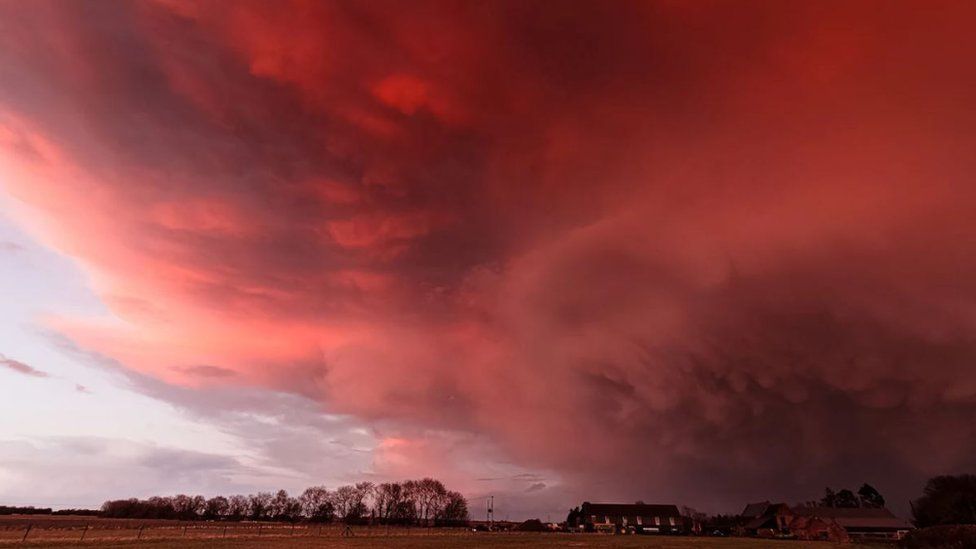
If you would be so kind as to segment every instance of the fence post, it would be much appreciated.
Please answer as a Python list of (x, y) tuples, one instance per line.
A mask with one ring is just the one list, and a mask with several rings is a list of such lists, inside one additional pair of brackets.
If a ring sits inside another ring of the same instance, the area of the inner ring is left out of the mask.
[(182, 532), (182, 537), (185, 537), (187, 532), (188, 525), (184, 525), (183, 534)]
[(84, 529), (80, 539), (80, 541), (84, 541), (86, 534), (90, 526), (90, 524), (86, 524), (85, 529)]
[(25, 542), (29, 534), (32, 529), (32, 523), (29, 523), (21, 542)]
[(260, 524), (259, 523), (258, 528), (257, 535), (260, 536), (261, 534), (262, 529), (262, 525)]
[(223, 530), (222, 537), (226, 537), (227, 527), (226, 523), (223, 528)]
[(137, 540), (141, 539), (141, 537), (143, 530), (145, 527), (144, 523), (143, 525), (140, 526), (137, 536)]

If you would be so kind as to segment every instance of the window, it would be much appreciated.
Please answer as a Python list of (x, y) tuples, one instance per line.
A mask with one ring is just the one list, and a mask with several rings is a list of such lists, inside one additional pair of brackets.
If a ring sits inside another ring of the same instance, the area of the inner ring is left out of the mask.
[(655, 516), (654, 519), (654, 523), (656, 526), (660, 526), (661, 525), (661, 521), (660, 517)]
[(676, 526), (676, 521), (674, 517), (672, 516), (673, 517), (669, 517), (669, 522), (670, 526)]

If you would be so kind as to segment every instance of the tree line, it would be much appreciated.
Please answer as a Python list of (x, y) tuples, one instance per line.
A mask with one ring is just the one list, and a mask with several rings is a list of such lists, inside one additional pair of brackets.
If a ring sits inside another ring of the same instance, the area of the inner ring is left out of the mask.
[(819, 501), (819, 505), (824, 507), (843, 508), (881, 508), (885, 507), (886, 501), (879, 491), (865, 482), (856, 493), (849, 489), (845, 488), (835, 491), (829, 487), (826, 488), (824, 497)]
[(55, 511), (50, 508), (39, 508), (32, 506), (21, 507), (15, 506), (0, 506), (0, 515), (71, 515), (75, 516), (82, 515), (99, 515), (100, 511), (88, 509), (64, 509)]
[(382, 483), (362, 482), (329, 490), (322, 486), (308, 487), (299, 497), (293, 497), (284, 490), (243, 495), (206, 497), (183, 495), (106, 501), (100, 511), (103, 517), (119, 518), (240, 521), (245, 520), (295, 522), (301, 521), (322, 522), (340, 521), (349, 524), (448, 525), (463, 525), (469, 520), (467, 501), (459, 492), (449, 490), (438, 479), (425, 479)]

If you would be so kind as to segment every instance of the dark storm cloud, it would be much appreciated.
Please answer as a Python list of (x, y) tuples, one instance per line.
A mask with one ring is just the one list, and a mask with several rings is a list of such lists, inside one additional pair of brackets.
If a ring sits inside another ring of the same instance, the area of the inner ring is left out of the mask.
[[(2, 4), (0, 22), (0, 139), (10, 192), (49, 215), (43, 237), (83, 261), (112, 311), (139, 330), (114, 330), (78, 318), (53, 323), (79, 344), (138, 372), (144, 389), (197, 407), (193, 391), (212, 391), (240, 405), (266, 406), (237, 387), (260, 386), (385, 429), (379, 462), (401, 468), (468, 453), (441, 451), (487, 440), (521, 466), (558, 471), (566, 484), (538, 491), (594, 499), (681, 500), (716, 510), (753, 498), (810, 499), (825, 486), (869, 481), (899, 501), (914, 493), (925, 475), (974, 467), (976, 262), (973, 258), (973, 67), (968, 5), (928, 9), (906, 3), (819, 4), (430, 2), (404, 13), (396, 3), (205, 3), (67, 3)], [(297, 437), (272, 443), (280, 454), (315, 453)]]

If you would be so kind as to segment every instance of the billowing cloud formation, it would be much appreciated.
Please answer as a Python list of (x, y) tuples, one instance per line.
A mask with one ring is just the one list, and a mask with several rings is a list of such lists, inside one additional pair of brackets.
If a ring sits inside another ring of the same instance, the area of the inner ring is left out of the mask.
[(929, 474), (976, 466), (975, 284), (973, 163), (976, 79), (970, 5), (890, 3), (621, 3), (429, 2), (407, 10), (387, 2), (163, 3), (4, 3), (0, 20), (0, 139), (6, 188), (33, 209), (27, 220), (54, 245), (82, 261), (119, 322), (62, 319), (56, 327), (79, 344), (167, 382), (193, 386), (256, 385), (312, 397), (330, 411), (399, 427), (409, 438), (390, 437), (386, 447), (414, 447), (428, 433), (474, 434), (492, 441), (516, 463), (557, 471), (594, 498), (677, 500), (713, 508), (755, 497), (809, 498), (825, 485), (873, 481), (901, 501)]

